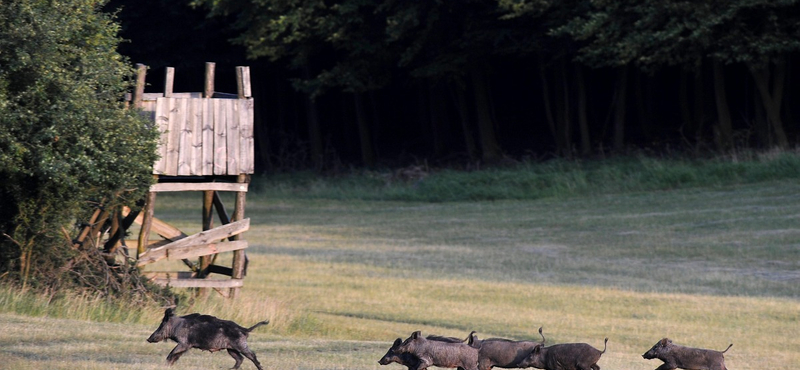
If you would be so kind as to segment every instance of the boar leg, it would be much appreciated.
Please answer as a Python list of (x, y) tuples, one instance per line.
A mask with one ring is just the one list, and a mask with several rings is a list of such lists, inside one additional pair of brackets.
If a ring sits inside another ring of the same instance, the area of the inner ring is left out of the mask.
[(263, 370), (263, 369), (256, 357), (255, 353), (251, 351), (248, 347), (245, 346), (238, 351), (245, 356), (247, 358), (252, 361), (259, 370)]
[(244, 358), (241, 353), (240, 354), (237, 350), (231, 349), (227, 349), (227, 351), (230, 355), (236, 361), (234, 366), (230, 369), (238, 369), (242, 363)]
[(191, 347), (185, 344), (181, 343), (180, 343), (168, 354), (167, 359), (169, 365), (173, 365), (180, 357), (183, 354), (191, 348)]
[(666, 362), (659, 367), (655, 369), (658, 370), (673, 370), (677, 368), (678, 367), (669, 362)]

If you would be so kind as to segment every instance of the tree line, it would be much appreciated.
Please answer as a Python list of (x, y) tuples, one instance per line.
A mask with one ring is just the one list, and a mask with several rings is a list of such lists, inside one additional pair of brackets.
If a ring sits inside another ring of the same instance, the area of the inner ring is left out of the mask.
[[(181, 18), (192, 24), (193, 41), (183, 48), (197, 48), (214, 43), (219, 47), (201, 56), (211, 60), (220, 57), (252, 65), (257, 106), (258, 157), (262, 169), (310, 165), (320, 169), (338, 161), (365, 165), (398, 164), (421, 159), (496, 162), (504, 157), (585, 156), (642, 148), (704, 152), (726, 152), (739, 148), (788, 147), (796, 143), (793, 104), (797, 99), (792, 62), (800, 46), (798, 1), (569, 0), (565, 1), (527, 0), (402, 1), (396, 0), (269, 0), (193, 0), (188, 7), (167, 6), (165, 29), (153, 30), (159, 15), (132, 15), (159, 6), (122, 0), (112, 1), (110, 7), (119, 6), (124, 38), (131, 38), (131, 58), (155, 66), (170, 52), (181, 58), (166, 63), (188, 63), (180, 46), (152, 56), (136, 48), (179, 44)], [(158, 39), (137, 39), (143, 28), (160, 35)]]

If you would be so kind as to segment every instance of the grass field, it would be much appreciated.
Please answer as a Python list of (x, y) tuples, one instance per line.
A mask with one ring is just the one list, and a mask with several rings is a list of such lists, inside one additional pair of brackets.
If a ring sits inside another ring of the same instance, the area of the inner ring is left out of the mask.
[[(257, 192), (248, 196), (247, 212), (252, 227), (246, 234), (250, 264), (241, 299), (229, 302), (214, 295), (180, 310), (213, 314), (248, 326), (267, 317), (272, 323), (253, 332), (249, 342), (266, 369), (405, 369), (396, 364), (381, 367), (377, 362), (396, 337), (406, 337), (413, 331), (462, 337), (474, 329), (481, 338), (495, 336), (517, 339), (538, 339), (537, 327), (543, 326), (548, 343), (585, 342), (602, 349), (604, 336), (609, 338), (608, 351), (598, 363), (604, 370), (656, 368), (662, 362), (643, 360), (640, 355), (665, 335), (680, 344), (721, 350), (733, 343), (725, 358), (729, 369), (790, 369), (800, 362), (800, 184), (796, 180), (774, 180), (736, 185), (611, 193), (523, 200), (428, 202), (312, 199)], [(108, 323), (73, 314), (20, 314), (23, 299), (5, 291), (0, 296), (0, 369), (163, 369), (173, 343), (148, 344), (144, 340), (157, 327), (163, 310), (157, 307), (131, 307), (139, 314)], [(160, 195), (156, 216), (176, 225), (188, 233), (199, 231), (200, 195)], [(191, 351), (180, 359), (173, 369), (224, 369), (234, 364), (228, 354)], [(166, 263), (149, 268), (160, 269), (180, 268)], [(255, 369), (247, 361), (242, 369)]]

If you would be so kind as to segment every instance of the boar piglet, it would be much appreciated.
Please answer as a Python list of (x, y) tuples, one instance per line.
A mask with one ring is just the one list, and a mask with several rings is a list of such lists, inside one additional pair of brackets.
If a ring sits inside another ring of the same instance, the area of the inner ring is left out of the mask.
[(478, 350), (462, 342), (455, 343), (435, 340), (430, 340), (420, 335), (419, 331), (415, 332), (395, 349), (395, 352), (399, 354), (409, 354), (417, 358), (419, 362), (416, 366), (408, 368), (414, 370), (423, 370), (431, 366), (451, 368), (460, 368), (464, 370), (477, 370)]
[(657, 358), (665, 362), (656, 370), (671, 370), (676, 368), (698, 370), (727, 370), (724, 363), (724, 353), (734, 344), (730, 344), (724, 351), (720, 351), (687, 347), (673, 344), (671, 340), (667, 338), (663, 338), (644, 354), (642, 358), (649, 359)]
[(238, 369), (242, 363), (244, 356), (252, 361), (259, 370), (263, 370), (255, 355), (247, 346), (247, 338), (249, 333), (257, 327), (268, 323), (268, 320), (260, 322), (249, 328), (245, 328), (231, 321), (219, 319), (213, 316), (196, 313), (178, 317), (172, 308), (168, 308), (158, 329), (146, 341), (154, 343), (171, 339), (179, 344), (167, 356), (168, 365), (172, 365), (187, 351), (191, 348), (196, 348), (213, 352), (226, 349), (236, 362), (232, 369)]
[(489, 370), (493, 367), (508, 368), (520, 368), (520, 365), (536, 346), (544, 345), (544, 336), (542, 342), (526, 341), (516, 341), (500, 338), (490, 338), (482, 340), (479, 339), (471, 333), (468, 342), (473, 347), (479, 348), (478, 357), (478, 366), (479, 370)]
[(521, 362), (519, 367), (534, 367), (547, 370), (599, 370), (600, 368), (597, 364), (602, 354), (606, 352), (608, 338), (605, 338), (603, 352), (585, 343), (574, 343), (558, 344), (547, 347), (543, 345), (537, 345), (524, 361)]
[[(393, 344), (383, 357), (378, 362), (382, 365), (387, 365), (394, 362), (407, 367), (409, 370), (417, 368), (420, 362), (419, 358), (409, 353), (398, 353), (397, 350), (403, 342), (401, 338), (397, 338)], [(426, 337), (429, 340), (435, 340), (453, 343), (460, 343), (465, 341), (471, 337), (474, 333), (474, 331), (464, 340), (457, 338), (430, 335)]]

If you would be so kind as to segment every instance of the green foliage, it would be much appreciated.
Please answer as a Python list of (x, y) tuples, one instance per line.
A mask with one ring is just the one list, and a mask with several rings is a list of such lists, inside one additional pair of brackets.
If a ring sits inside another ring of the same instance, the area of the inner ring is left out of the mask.
[(601, 161), (578, 161), (556, 160), (539, 163), (524, 162), (514, 166), (469, 172), (454, 170), (431, 171), (411, 180), (399, 178), (393, 173), (361, 172), (325, 178), (309, 172), (277, 175), (255, 179), (253, 191), (257, 194), (278, 198), (313, 198), (351, 200), (383, 200), (440, 202), (485, 200), (563, 198), (586, 195), (649, 191), (699, 187), (715, 187), (743, 183), (800, 178), (800, 155), (791, 151), (763, 154), (741, 153), (736, 157), (722, 157), (714, 159), (658, 158), (644, 156), (615, 158)]
[(101, 203), (107, 207), (120, 203), (131, 204), (142, 197), (152, 180), (152, 164), (156, 158), (157, 131), (134, 111), (126, 109), (121, 99), (130, 86), (128, 81), (133, 72), (127, 60), (116, 52), (118, 27), (110, 16), (99, 11), (104, 1), (60, 1), (14, 0), (0, 3), (0, 177), (4, 180), (0, 186), (0, 232), (4, 234), (0, 240), (0, 271), (17, 280), (33, 285), (68, 284), (60, 275), (70, 270), (63, 264), (76, 253), (64, 234), (76, 222), (87, 222), (91, 204)]
[(618, 66), (634, 63), (646, 69), (652, 69), (667, 65), (696, 65), (704, 58), (713, 58), (727, 63), (738, 62), (765, 64), (786, 53), (800, 50), (798, 19), (800, 12), (797, 1), (762, 1), (740, 0), (721, 3), (713, 0), (687, 2), (678, 0), (633, 2), (614, 0), (592, 1), (593, 8), (555, 29), (554, 34), (568, 35), (584, 44), (579, 53), (578, 58), (589, 65), (597, 67)]

